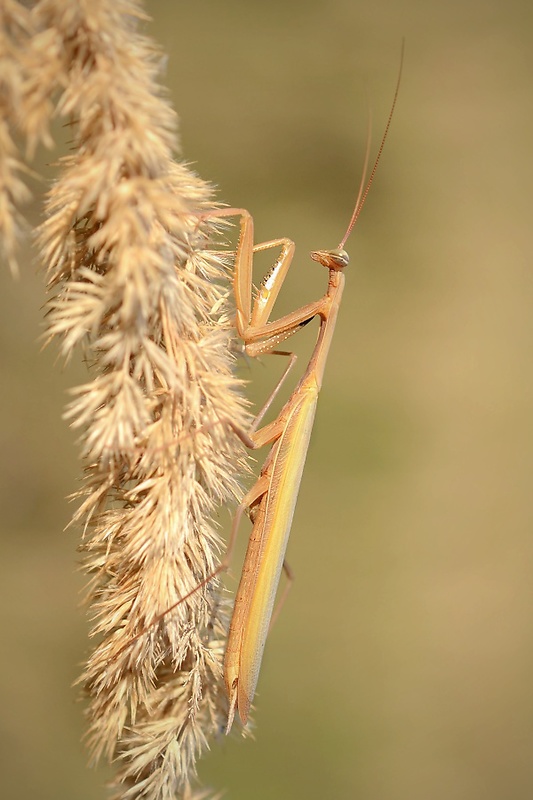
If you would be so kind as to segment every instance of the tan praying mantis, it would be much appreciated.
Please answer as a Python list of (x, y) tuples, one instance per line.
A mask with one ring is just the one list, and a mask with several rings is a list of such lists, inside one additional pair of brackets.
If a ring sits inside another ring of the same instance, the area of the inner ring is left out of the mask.
[[(365, 186), (366, 169), (368, 162), (368, 146), (362, 180), (352, 216), (344, 236), (336, 249), (312, 251), (311, 257), (329, 270), (327, 291), (322, 298), (274, 321), (269, 318), (293, 258), (295, 246), (291, 240), (283, 238), (253, 245), (253, 219), (247, 210), (234, 208), (215, 210), (209, 217), (241, 216), (241, 227), (235, 260), (234, 284), (237, 329), (247, 355), (276, 354), (289, 356), (289, 363), (275, 389), (256, 419), (250, 435), (237, 432), (248, 446), (257, 449), (271, 443), (272, 447), (255, 483), (242, 500), (236, 514), (226, 556), (218, 571), (226, 568), (232, 552), (242, 514), (247, 510), (253, 524), (236, 597), (226, 650), (224, 666), (225, 683), (230, 703), (227, 731), (231, 728), (236, 710), (245, 725), (258, 681), (262, 658), (282, 569), (285, 565), (285, 554), (328, 354), (333, 335), (345, 282), (343, 271), (350, 261), (344, 246), (361, 212), (376, 171), (394, 112), (401, 76), (400, 68), (393, 103), (371, 174)], [(316, 315), (320, 321), (317, 339), (305, 372), (276, 418), (261, 428), (256, 429), (295, 361), (294, 354), (276, 350), (277, 346), (310, 322)], [(252, 299), (252, 266), (255, 252), (281, 247), (280, 256), (262, 281), (256, 296)]]
[[(273, 615), (274, 604), (282, 569), (290, 573), (285, 562), (285, 554), (311, 434), (318, 397), (340, 305), (345, 282), (343, 271), (350, 261), (344, 246), (361, 212), (377, 169), (391, 123), (400, 85), (404, 48), (393, 101), (385, 129), (369, 179), (365, 184), (369, 153), (368, 143), (362, 179), (353, 213), (345, 233), (336, 249), (311, 251), (311, 258), (326, 267), (329, 273), (327, 290), (323, 297), (273, 321), (269, 319), (293, 258), (296, 246), (290, 239), (282, 238), (253, 245), (253, 218), (247, 210), (236, 208), (218, 209), (202, 214), (201, 218), (241, 217), (240, 234), (236, 251), (233, 283), (236, 309), (236, 327), (247, 355), (277, 354), (287, 356), (289, 362), (274, 390), (247, 433), (237, 429), (230, 420), (219, 420), (231, 426), (246, 445), (254, 450), (270, 444), (271, 449), (252, 488), (247, 492), (236, 512), (226, 554), (219, 566), (190, 592), (154, 620), (154, 624), (229, 567), (242, 515), (247, 511), (253, 525), (243, 566), (232, 617), (224, 661), (224, 677), (230, 705), (226, 733), (230, 731), (236, 711), (246, 725), (258, 680), (264, 648)], [(318, 336), (308, 364), (301, 378), (276, 418), (262, 427), (258, 427), (297, 358), (293, 353), (277, 350), (278, 345), (310, 322), (315, 317), (319, 318)], [(252, 274), (254, 253), (280, 247), (281, 253), (263, 280), (254, 298)]]

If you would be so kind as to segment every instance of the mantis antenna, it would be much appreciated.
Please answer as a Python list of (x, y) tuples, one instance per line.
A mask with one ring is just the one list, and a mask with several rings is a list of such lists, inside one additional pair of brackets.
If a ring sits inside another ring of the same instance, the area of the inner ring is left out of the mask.
[(368, 181), (365, 186), (366, 173), (368, 164), (370, 144), (369, 137), (367, 139), (367, 147), (362, 178), (360, 184), (358, 194), (353, 213), (344, 236), (338, 246), (338, 250), (342, 250), (356, 223), (364, 205), (374, 178), (384, 147), (390, 127), (398, 96), (402, 74), (405, 42), (402, 40), (402, 45), (399, 71), (393, 101), (377, 155)]

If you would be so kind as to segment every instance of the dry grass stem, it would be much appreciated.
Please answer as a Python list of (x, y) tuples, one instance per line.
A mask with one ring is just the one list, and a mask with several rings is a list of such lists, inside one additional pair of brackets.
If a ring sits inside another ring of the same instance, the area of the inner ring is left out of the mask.
[[(196, 761), (213, 731), (222, 731), (228, 709), (220, 675), (228, 612), (212, 582), (194, 593), (165, 616), (164, 612), (199, 585), (216, 567), (220, 543), (211, 521), (214, 508), (238, 492), (237, 474), (243, 469), (241, 445), (224, 421), (245, 425), (246, 416), (232, 368), (230, 316), (223, 258), (206, 247), (212, 228), (203, 215), (213, 204), (210, 188), (183, 164), (175, 163), (176, 119), (157, 82), (161, 58), (151, 42), (137, 30), (143, 12), (133, 0), (40, 0), (30, 13), (32, 34), (24, 54), (19, 87), (14, 77), (8, 100), (14, 106), (16, 93), (25, 100), (26, 136), (30, 150), (46, 136), (53, 111), (72, 124), (73, 150), (60, 163), (60, 174), (47, 200), (47, 217), (38, 237), (51, 295), (47, 317), (49, 338), (57, 338), (65, 358), (80, 344), (91, 368), (91, 380), (75, 389), (66, 416), (79, 432), (85, 468), (81, 504), (74, 518), (85, 526), (84, 551), (94, 623), (92, 633), (98, 640), (82, 677), (89, 696), (89, 742), (94, 759), (103, 755), (119, 761), (114, 797), (153, 800), (205, 796), (191, 787)], [(17, 201), (16, 162), (4, 155), (1, 168), (12, 184), (9, 203)], [(0, 225), (8, 229), (4, 202), (0, 210)], [(21, 11), (14, 2), (5, 7)]]

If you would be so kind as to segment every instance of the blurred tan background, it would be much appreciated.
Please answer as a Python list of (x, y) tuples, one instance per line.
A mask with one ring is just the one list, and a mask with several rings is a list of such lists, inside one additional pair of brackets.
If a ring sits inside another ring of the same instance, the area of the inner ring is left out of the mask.
[[(523, 800), (533, 797), (533, 557), (531, 471), (533, 459), (533, 281), (531, 217), (533, 117), (533, 12), (526, 2), (373, 2), (317, 0), (258, 3), (206, 0), (201, 3), (149, 2), (150, 30), (169, 54), (166, 79), (180, 115), (183, 156), (219, 188), (218, 199), (254, 213), (257, 241), (285, 235), (297, 242), (297, 254), (281, 311), (302, 305), (324, 292), (326, 274), (306, 257), (309, 249), (336, 246), (349, 219), (364, 157), (368, 95), (374, 118), (374, 146), (378, 143), (392, 101), (402, 36), (406, 38), (404, 74), (397, 110), (378, 175), (348, 248), (352, 259), (289, 548), (296, 583), (268, 644), (257, 696), (256, 741), (225, 740), (202, 762), (202, 777), (234, 798), (305, 800)], [(72, 511), (64, 499), (78, 484), (75, 438), (61, 419), (67, 388), (85, 377), (82, 365), (61, 366), (52, 348), (40, 354), (42, 279), (28, 263), (18, 283), (1, 274), (0, 331), (3, 357), (0, 424), (2, 533), (0, 574), (2, 647), (0, 674), (2, 796), (14, 800), (96, 800), (105, 797), (105, 771), (91, 772), (85, 767), (82, 709), (71, 686), (87, 648), (85, 620), (77, 605), (82, 578), (75, 574), (77, 533), (61, 533)], [(268, 359), (250, 372), (258, 400), (274, 379)], [(221, 523), (227, 526), (230, 511), (221, 510)]]

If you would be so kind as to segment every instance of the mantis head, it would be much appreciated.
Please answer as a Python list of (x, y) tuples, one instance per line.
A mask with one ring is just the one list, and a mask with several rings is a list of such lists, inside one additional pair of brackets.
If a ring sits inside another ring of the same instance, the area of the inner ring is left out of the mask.
[(313, 251), (309, 254), (313, 260), (319, 262), (328, 269), (338, 271), (343, 269), (349, 264), (349, 254), (343, 249), (336, 249), (332, 250), (323, 250)]

